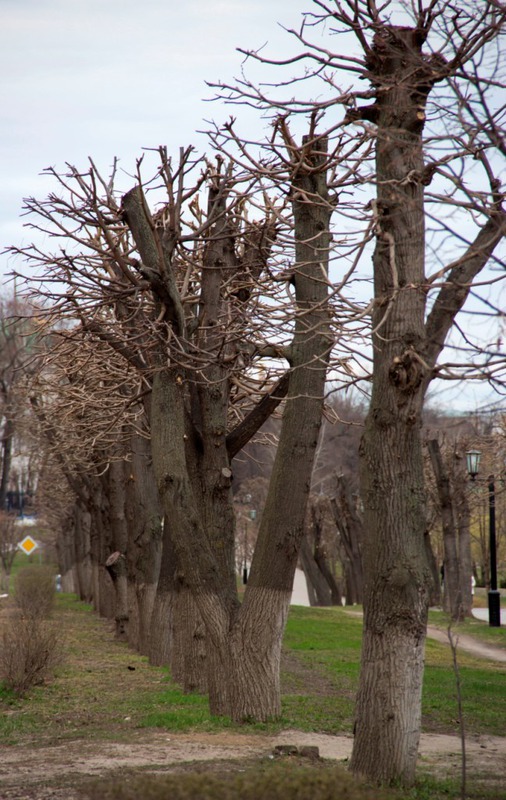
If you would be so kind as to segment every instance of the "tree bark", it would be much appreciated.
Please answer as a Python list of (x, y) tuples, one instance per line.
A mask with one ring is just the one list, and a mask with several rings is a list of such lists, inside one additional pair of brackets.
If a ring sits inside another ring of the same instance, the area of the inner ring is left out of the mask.
[(473, 599), (472, 583), (473, 569), (471, 543), (470, 514), (468, 498), (468, 488), (464, 475), (457, 475), (454, 487), (454, 496), (457, 510), (456, 517), (460, 568), (459, 572), (461, 585), (460, 587), (463, 615), (467, 617), (472, 617)]
[(444, 466), (438, 441), (432, 438), (427, 444), (433, 468), (437, 486), (442, 519), (444, 555), (444, 588), (443, 595), (444, 609), (449, 612), (452, 622), (459, 622), (463, 620), (465, 615), (462, 600), (459, 555), (455, 508), (451, 488), (450, 478)]
[(91, 603), (93, 599), (93, 574), (91, 554), (91, 516), (88, 510), (84, 506), (82, 501), (78, 499), (75, 504), (73, 517), (74, 531), (74, 539), (76, 551), (75, 559), (76, 567), (77, 589), (80, 599), (87, 603)]
[(233, 666), (231, 685), (233, 719), (267, 719), (279, 716), (281, 711), (279, 679), (282, 638), (289, 607), (295, 571), (302, 539), (313, 466), (321, 421), (325, 383), (331, 340), (327, 302), (328, 288), (326, 280), (330, 239), (329, 225), (333, 207), (329, 200), (326, 179), (326, 141), (317, 140), (293, 180), (293, 209), (295, 226), (296, 260), (293, 276), (298, 310), (292, 347), (293, 361), (277, 450), (246, 591), (232, 631), (231, 661)]
[(0, 460), (1, 465), (0, 478), (0, 511), (4, 511), (6, 507), (7, 493), (9, 479), (11, 470), (12, 460), (12, 447), (15, 429), (14, 422), (10, 415), (12, 411), (8, 402), (4, 411), (5, 421), (2, 434), (1, 446), (2, 456)]
[(305, 575), (309, 599), (311, 606), (331, 606), (332, 604), (330, 588), (316, 561), (308, 538), (308, 533), (302, 539), (300, 551), (300, 558), (303, 570)]
[(151, 449), (149, 439), (134, 433), (130, 440), (130, 461), (124, 464), (125, 476), (127, 485), (125, 510), (128, 529), (127, 560), (127, 570), (129, 602), (129, 628), (128, 632), (130, 645), (143, 654), (148, 655), (150, 650), (151, 618), (155, 601), (157, 585), (160, 570), (162, 543), (162, 512), (151, 461)]
[(128, 548), (128, 530), (125, 512), (126, 497), (124, 467), (123, 462), (119, 460), (114, 460), (109, 463), (108, 476), (109, 520), (112, 533), (112, 545), (113, 553), (108, 555), (105, 566), (113, 582), (114, 590), (114, 616), (116, 627), (116, 636), (122, 640), (128, 640), (128, 627), (129, 619), (128, 596), (127, 565), (126, 556)]
[(424, 377), (421, 360), (416, 357), (425, 344), (424, 314), (425, 296), (422, 291), (402, 287), (420, 287), (424, 280), (424, 224), (423, 187), (420, 181), (405, 181), (406, 175), (423, 171), (422, 137), (425, 99), (421, 84), (429, 80), (416, 38), (411, 30), (386, 26), (376, 34), (370, 65), (375, 85), (389, 85), (389, 92), (378, 92), (376, 104), (377, 122), (376, 168), (377, 174), (377, 235), (373, 260), (376, 304), (373, 313), (373, 381), (371, 401), (360, 448), (361, 476), (361, 495), (364, 505), (364, 628), (360, 678), (356, 704), (355, 738), (351, 763), (352, 770), (384, 784), (397, 780), (409, 785), (414, 779), (421, 723), (421, 698), (430, 575), (424, 544), (425, 510), (422, 449), (420, 436)]
[(424, 30), (383, 24), (376, 30), (372, 47), (367, 54), (368, 73), (376, 92), (376, 102), (361, 115), (376, 123), (376, 244), (373, 258), (375, 303), (372, 316), (373, 380), (371, 403), (361, 444), (361, 493), (365, 510), (364, 577), (364, 632), (360, 678), (356, 709), (356, 733), (351, 763), (352, 770), (376, 781), (387, 783), (398, 781), (408, 786), (414, 779), (420, 728), (424, 646), (431, 576), (425, 544), (423, 465), (420, 431), (423, 400), (448, 334), (469, 295), (470, 287), (505, 234), (506, 216), (498, 202), (493, 202), (487, 220), (466, 252), (446, 270), (444, 281), (425, 320), (426, 299), (423, 178), (424, 172), (422, 139), (426, 101), (434, 82), (444, 76), (438, 56), (423, 55)]
[(335, 524), (339, 534), (345, 583), (345, 589), (344, 593), (347, 606), (363, 602), (363, 577), (362, 554), (363, 526), (362, 522), (353, 506), (349, 488), (341, 475), (337, 480), (337, 488), (336, 497), (331, 498), (331, 507)]

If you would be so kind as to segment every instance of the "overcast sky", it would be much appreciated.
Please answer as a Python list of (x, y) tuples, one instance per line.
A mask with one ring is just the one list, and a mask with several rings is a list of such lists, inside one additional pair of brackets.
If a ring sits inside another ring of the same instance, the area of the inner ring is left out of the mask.
[[(62, 167), (66, 161), (85, 168), (88, 155), (105, 171), (116, 155), (124, 169), (131, 172), (143, 148), (166, 144), (172, 153), (191, 143), (204, 150), (204, 139), (195, 134), (206, 118), (225, 119), (233, 110), (203, 102), (213, 94), (204, 81), (229, 80), (239, 74), (242, 58), (235, 47), (256, 48), (268, 41), (269, 51), (278, 55), (289, 47), (291, 38), (279, 26), (299, 27), (302, 11), (311, 5), (308, 0), (85, 0), (0, 0), (0, 106), (2, 119), (0, 129), (0, 250), (10, 244), (28, 243), (30, 232), (23, 228), (20, 217), (23, 196), (44, 197), (51, 185), (39, 174), (47, 166)], [(6, 275), (15, 264), (4, 255), (0, 257), (0, 275)]]

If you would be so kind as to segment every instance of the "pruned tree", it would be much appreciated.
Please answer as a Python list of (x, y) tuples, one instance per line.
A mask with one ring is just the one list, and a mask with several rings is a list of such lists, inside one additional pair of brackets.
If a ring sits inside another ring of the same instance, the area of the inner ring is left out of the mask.
[[(356, 126), (358, 148), (374, 148), (373, 174), (366, 177), (362, 168), (349, 179), (357, 188), (369, 180), (372, 191), (367, 202), (372, 215), (368, 230), (375, 238), (372, 259), (374, 287), (370, 337), (373, 357), (370, 404), (361, 445), (361, 495), (364, 506), (364, 633), (360, 682), (357, 700), (352, 770), (380, 782), (401, 781), (409, 785), (414, 779), (421, 720), (421, 694), (428, 601), (432, 576), (427, 556), (421, 428), (424, 400), (433, 378), (452, 380), (476, 377), (498, 387), (504, 376), (504, 362), (496, 347), (460, 326), (457, 317), (482, 284), (491, 286), (504, 276), (487, 272), (487, 265), (501, 263), (500, 246), (506, 231), (501, 173), (504, 144), (501, 121), (504, 110), (496, 90), (504, 84), (499, 55), (506, 10), (501, 2), (460, 3), (457, 9), (449, 0), (378, 4), (372, 0), (315, 1), (300, 30), (291, 31), (302, 50), (281, 64), (259, 52), (246, 52), (246, 56), (279, 68), (303, 63), (305, 73), (255, 85), (244, 77), (239, 84), (218, 84), (218, 96), (232, 103), (254, 105), (273, 115), (281, 111), (286, 115), (332, 109), (332, 132), (342, 125)], [(339, 49), (330, 49), (309, 34), (321, 24), (339, 36)], [(319, 88), (318, 100), (302, 97), (303, 80)], [(498, 304), (485, 296), (483, 308), (491, 317), (499, 317)], [(341, 124), (333, 119), (339, 105), (345, 109)]]
[[(157, 179), (150, 185), (140, 177), (120, 202), (113, 180), (103, 180), (93, 164), (85, 174), (71, 167), (68, 177), (53, 174), (66, 196), (27, 204), (42, 226), (73, 244), (54, 255), (30, 247), (24, 254), (71, 288), (55, 298), (58, 310), (78, 317), (85, 332), (107, 344), (143, 376), (152, 400), (149, 416), (154, 467), (178, 570), (205, 624), (211, 710), (240, 719), (264, 719), (279, 714), (279, 654), (293, 576), (301, 541), (330, 353), (336, 338), (342, 351), (332, 361), (332, 377), (338, 385), (371, 379), (371, 398), (360, 449), (363, 508), (364, 636), (351, 769), (379, 782), (413, 782), (420, 731), (424, 644), (432, 572), (428, 560), (421, 430), (424, 401), (431, 381), (476, 377), (498, 386), (504, 375), (504, 361), (497, 349), (462, 328), (456, 319), (469, 299), (499, 278), (485, 270), (499, 258), (506, 227), (500, 176), (504, 146), (496, 89), (501, 83), (498, 45), (506, 11), (496, 0), (456, 7), (448, 0), (377, 4), (374, 0), (317, 1), (294, 36), (303, 51), (284, 64), (309, 66), (304, 75), (256, 87), (244, 77), (238, 85), (219, 85), (219, 94), (230, 102), (258, 106), (273, 117), (272, 134), (261, 151), (230, 122), (209, 132), (219, 158), (188, 188), (192, 151), (184, 151), (174, 167), (163, 150)], [(243, 604), (238, 604), (233, 571), (232, 459), (282, 401), (284, 405), (280, 439)], [(308, 32), (322, 23), (342, 34), (339, 54), (308, 38)], [(349, 296), (372, 254), (373, 299)], [(299, 146), (292, 135), (290, 117), (300, 113), (310, 116), (309, 134)], [(319, 81), (323, 92), (317, 101), (300, 97), (304, 80)], [(147, 191), (165, 191), (159, 214), (149, 208)], [(330, 228), (339, 189), (340, 226)], [(497, 317), (498, 305), (485, 297), (487, 313)], [(208, 191), (207, 211), (199, 205), (204, 186)], [(364, 324), (369, 323), (369, 352), (364, 345)], [(266, 63), (262, 53), (245, 54)]]
[[(149, 431), (158, 492), (165, 512), (163, 551), (157, 596), (166, 598), (152, 616), (162, 626), (173, 667), (193, 674), (191, 652), (201, 664), (202, 622), (206, 633), (207, 684), (212, 712), (230, 714), (235, 720), (272, 718), (280, 714), (279, 668), (281, 645), (301, 539), (325, 391), (325, 379), (335, 340), (331, 311), (340, 301), (338, 292), (330, 294), (328, 266), (333, 251), (329, 224), (337, 200), (328, 185), (339, 186), (338, 151), (346, 148), (342, 138), (327, 151), (327, 138), (317, 135), (317, 117), (312, 116), (309, 133), (298, 146), (283, 119), (260, 161), (250, 162), (247, 170), (219, 153), (215, 163), (193, 160), (190, 147), (174, 165), (162, 147), (155, 182), (142, 180), (139, 163), (138, 183), (119, 200), (113, 178), (104, 181), (93, 164), (85, 174), (71, 167), (66, 177), (52, 172), (62, 191), (44, 201), (28, 200), (27, 207), (41, 226), (65, 241), (60, 252), (46, 253), (35, 245), (22, 252), (30, 262), (44, 265), (52, 282), (42, 284), (52, 315), (79, 321), (63, 333), (68, 345), (80, 348), (82, 358), (97, 361), (82, 344), (100, 344), (136, 371), (139, 386), (132, 395), (121, 391), (125, 378), (101, 376), (96, 393), (106, 392), (120, 407), (142, 402)], [(243, 604), (237, 598), (234, 546), (233, 459), (281, 404), (283, 410), (277, 450)], [(186, 619), (187, 638), (182, 661), (177, 646), (181, 619)], [(162, 196), (162, 206), (154, 213), (147, 202), (149, 189)], [(361, 318), (362, 309), (347, 308), (348, 317)], [(336, 376), (342, 371), (340, 361), (333, 360)], [(207, 208), (202, 208), (202, 192), (207, 191)], [(62, 294), (55, 281), (61, 281), (68, 287)]]

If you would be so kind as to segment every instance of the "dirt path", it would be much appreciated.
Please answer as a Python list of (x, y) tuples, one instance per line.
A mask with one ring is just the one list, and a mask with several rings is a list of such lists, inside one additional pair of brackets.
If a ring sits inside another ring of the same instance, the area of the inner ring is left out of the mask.
[[(0, 751), (0, 800), (73, 800), (78, 797), (77, 789), (83, 778), (103, 776), (118, 770), (148, 768), (158, 773), (197, 764), (206, 761), (228, 761), (272, 756), (274, 747), (281, 744), (318, 746), (321, 757), (341, 761), (348, 759), (351, 754), (352, 737), (286, 731), (276, 736), (248, 735), (222, 733), (212, 734), (175, 734), (138, 732), (136, 740), (128, 742), (105, 742), (75, 741), (48, 747), (19, 746), (5, 747)], [(422, 734), (420, 756), (421, 763), (444, 774), (457, 774), (460, 767), (460, 740), (454, 736), (430, 734)], [(506, 772), (506, 738), (480, 736), (469, 738), (466, 744), (469, 771), (474, 774), (485, 773), (490, 765), (497, 775)]]
[[(506, 663), (506, 651), (505, 649), (484, 643), (477, 639), (468, 635), (454, 632), (454, 638), (458, 649), (476, 656), (500, 663)], [(446, 632), (436, 627), (429, 625), (427, 628), (427, 636), (432, 639), (449, 646), (449, 640)], [(346, 612), (349, 616), (363, 617), (363, 612), (350, 610)]]
[[(486, 644), (470, 636), (464, 634), (456, 633), (454, 636), (457, 648), (470, 654), (497, 662), (506, 663), (506, 650)], [(428, 626), (427, 631), (427, 635), (431, 638), (444, 644), (449, 644), (448, 636), (446, 632), (432, 626)]]

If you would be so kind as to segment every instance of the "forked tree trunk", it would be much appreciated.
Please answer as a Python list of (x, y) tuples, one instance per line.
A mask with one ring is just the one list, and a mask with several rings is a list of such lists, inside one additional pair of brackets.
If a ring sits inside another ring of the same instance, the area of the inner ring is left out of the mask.
[[(200, 394), (201, 425), (206, 434), (200, 443), (193, 441), (191, 428), (186, 428), (188, 400), (192, 390), (183, 370), (174, 367), (159, 371), (155, 376), (152, 395), (152, 451), (157, 482), (166, 513), (171, 522), (175, 554), (205, 623), (211, 712), (228, 714), (235, 720), (267, 720), (280, 715), (280, 661), (281, 647), (301, 539), (321, 417), (326, 372), (331, 343), (325, 270), (328, 263), (330, 203), (327, 196), (325, 156), (316, 145), (304, 164), (297, 159), (298, 172), (294, 184), (294, 212), (296, 228), (296, 263), (293, 276), (298, 310), (292, 348), (293, 359), (278, 449), (250, 574), (242, 606), (238, 603), (233, 571), (233, 543), (230, 532), (232, 510), (230, 458), (234, 455), (226, 446), (225, 412), (223, 375)], [(198, 448), (208, 450), (206, 458), (198, 459)], [(206, 341), (206, 349), (213, 351), (213, 339)], [(209, 506), (209, 494), (215, 498), (215, 507)], [(212, 296), (208, 301), (207, 312), (212, 311)]]

